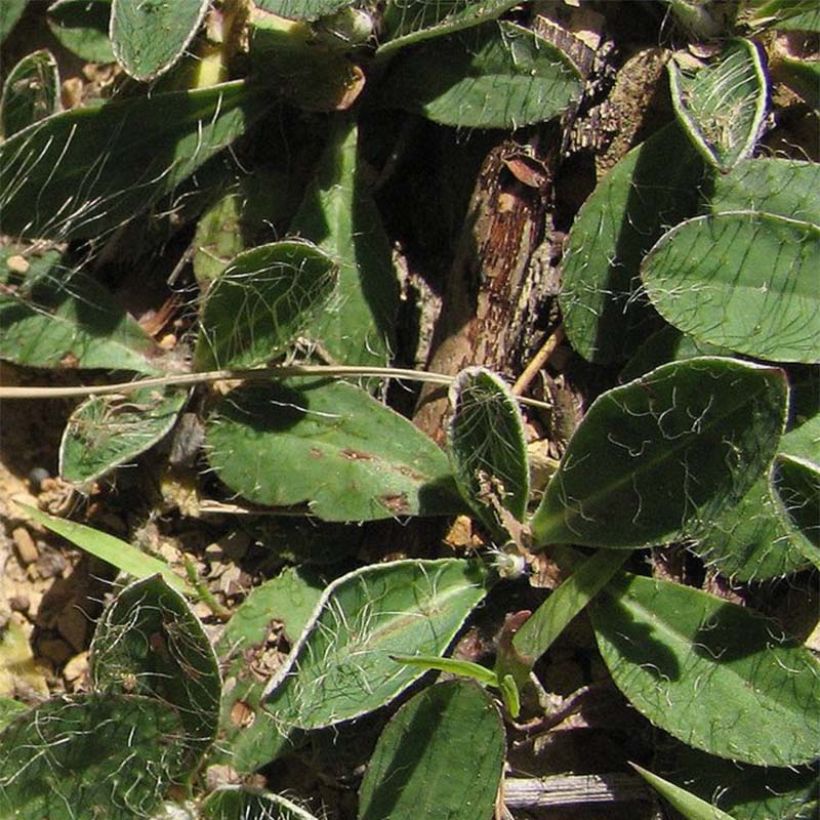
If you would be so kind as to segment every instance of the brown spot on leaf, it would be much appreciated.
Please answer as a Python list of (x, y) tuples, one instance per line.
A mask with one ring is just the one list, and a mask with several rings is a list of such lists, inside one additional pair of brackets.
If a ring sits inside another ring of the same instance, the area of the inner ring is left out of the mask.
[(395, 515), (405, 515), (411, 513), (409, 502), (405, 493), (400, 493), (396, 494), (389, 494), (378, 497), (378, 501), (388, 509)]
[(366, 461), (373, 460), (373, 456), (369, 454), (354, 450), (349, 448), (341, 449), (341, 455), (348, 460), (357, 461)]

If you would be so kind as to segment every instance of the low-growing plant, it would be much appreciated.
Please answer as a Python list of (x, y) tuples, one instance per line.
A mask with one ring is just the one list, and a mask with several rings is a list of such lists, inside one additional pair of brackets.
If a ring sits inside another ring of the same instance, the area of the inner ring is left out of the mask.
[[(684, 0), (656, 4), (678, 19), (677, 42), (692, 45), (667, 56), (672, 119), (619, 159), (574, 215), (563, 253), (559, 306), (569, 347), (608, 380), (570, 436), (541, 494), (533, 491), (521, 397), (480, 361), (454, 375), (391, 367), (402, 295), (394, 245), (374, 191), (423, 120), (461, 131), (508, 130), (569, 116), (592, 92), (583, 69), (538, 23), (538, 3), (310, 0), (144, 2), (59, 0), (47, 10), (55, 37), (85, 60), (116, 60), (120, 74), (114, 97), (60, 111), (58, 60), (45, 50), (31, 52), (7, 72), (0, 109), (0, 228), (0, 358), (23, 368), (121, 373), (98, 384), (63, 387), (0, 386), (0, 398), (85, 397), (69, 416), (58, 455), (61, 476), (84, 490), (163, 443), (188, 408), (201, 416), (209, 482), (252, 513), (271, 510), (341, 524), (469, 513), (492, 547), (469, 557), (401, 558), (322, 575), (292, 567), (255, 588), (231, 614), (193, 573), (187, 580), (128, 542), (30, 508), (20, 512), (137, 579), (119, 588), (95, 625), (88, 690), (31, 707), (0, 701), (0, 814), (19, 817), (160, 817), (177, 810), (204, 817), (312, 817), (298, 799), (251, 785), (253, 774), (349, 725), (389, 714), (359, 788), (358, 818), (490, 817), (502, 786), (508, 738), (526, 720), (549, 720), (536, 664), (583, 611), (614, 685), (661, 734), (652, 772), (633, 762), (648, 784), (685, 816), (809, 817), (817, 801), (813, 767), (820, 749), (820, 665), (813, 651), (764, 614), (700, 589), (650, 574), (642, 551), (678, 544), (730, 581), (761, 584), (820, 567), (818, 355), (820, 299), (814, 274), (820, 230), (818, 163), (761, 150), (771, 110), (772, 69), (810, 106), (816, 104), (816, 62), (781, 49), (786, 30), (817, 38), (820, 16), (811, 4), (756, 0), (724, 5)], [(446, 656), (466, 621), (545, 555), (563, 578), (535, 611), (502, 631), (494, 668)], [(186, 332), (169, 354), (120, 306), (105, 282), (123, 269), (155, 266), (173, 283), (182, 275), (197, 292)], [(452, 413), (443, 448), (377, 396), (382, 378), (449, 385)], [(263, 652), (274, 621), (288, 635), (291, 653), (274, 668)], [(199, 598), (227, 623), (215, 646), (189, 602)], [(24, 4), (0, 10), (0, 36), (7, 37)], [(445, 671), (455, 678), (424, 688), (427, 670)], [(218, 767), (229, 767), (234, 783), (211, 788)]]

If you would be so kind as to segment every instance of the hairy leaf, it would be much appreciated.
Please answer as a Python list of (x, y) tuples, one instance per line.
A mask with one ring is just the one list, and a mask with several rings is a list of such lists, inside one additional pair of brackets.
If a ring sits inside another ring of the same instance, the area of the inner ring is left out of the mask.
[(111, 11), (110, 37), (116, 59), (131, 76), (142, 81), (151, 80), (166, 72), (181, 57), (200, 25), (209, 5), (208, 0), (142, 0), (136, 3), (131, 0), (112, 0)]
[(642, 258), (668, 227), (695, 213), (698, 205), (698, 190), (705, 172), (703, 160), (677, 125), (669, 125), (627, 154), (598, 185), (579, 211), (571, 230), (564, 255), (562, 292), (559, 297), (566, 332), (575, 350), (587, 360), (603, 364), (618, 361), (630, 355), (653, 327), (652, 318), (644, 301), (637, 298), (640, 288), (639, 269)]
[(324, 308), (333, 291), (336, 280), (337, 269), (332, 259), (324, 252), (309, 242), (292, 240), (263, 245), (239, 254), (213, 283), (206, 294), (194, 358), (197, 369), (251, 367), (263, 364), (283, 354), (305, 328)]
[(239, 786), (226, 786), (213, 791), (201, 805), (199, 817), (205, 820), (235, 820), (240, 817), (244, 820), (307, 820), (318, 820), (315, 816), (284, 796)]
[(654, 306), (671, 324), (699, 341), (724, 346), (739, 352), (768, 360), (812, 363), (818, 360), (817, 340), (820, 336), (820, 293), (815, 285), (815, 264), (820, 252), (820, 226), (765, 213), (735, 212), (693, 218), (672, 229), (657, 243), (642, 264), (642, 272), (645, 288)]
[(531, 523), (536, 544), (569, 543), (626, 548), (662, 543), (694, 533), (724, 507), (738, 502), (770, 463), (785, 423), (787, 392), (782, 371), (713, 356), (667, 364), (634, 381), (603, 394), (593, 404), (574, 435)]
[(130, 584), (119, 593), (100, 618), (92, 641), (90, 665), (94, 687), (109, 694), (139, 694), (151, 696), (178, 709), (184, 726), (187, 745), (196, 760), (215, 737), (218, 725), (221, 682), (218, 661), (202, 625), (181, 594), (173, 589), (158, 574)]
[(336, 295), (323, 316), (317, 316), (306, 332), (336, 361), (348, 364), (385, 364), (390, 356), (399, 301), (398, 283), (392, 260), (391, 247), (372, 197), (365, 184), (357, 156), (358, 129), (351, 121), (344, 119), (337, 122), (331, 133), (315, 177), (307, 189), (301, 205), (290, 226), (290, 230), (313, 241), (339, 264), (339, 281)]
[(87, 816), (104, 816), (113, 820), (129, 820), (150, 815), (158, 806), (167, 787), (186, 772), (186, 741), (180, 715), (170, 704), (154, 699), (130, 695), (89, 694), (54, 698), (19, 716), (0, 733), (0, 815), (5, 817), (44, 818), (51, 820), (73, 820), (80, 806)]
[(215, 153), (231, 143), (266, 106), (261, 96), (250, 92), (243, 81), (198, 90), (163, 93), (111, 101), (94, 108), (79, 108), (57, 114), (19, 132), (0, 146), (0, 209), (5, 233), (62, 240), (98, 236), (111, 231), (170, 192)]
[(114, 53), (109, 36), (111, 9), (111, 0), (58, 0), (49, 6), (47, 20), (50, 29), (59, 42), (66, 48), (86, 61), (98, 63), (109, 63), (115, 60)]
[(5, 138), (54, 113), (60, 108), (59, 83), (59, 74), (56, 61), (48, 50), (38, 50), (26, 56), (10, 70), (3, 85), (2, 96), (0, 100), (0, 130)]
[(581, 84), (577, 70), (562, 52), (532, 31), (508, 22), (492, 22), (425, 43), (402, 55), (392, 64), (390, 72), (379, 91), (380, 104), (386, 107), (397, 107), (426, 117), (440, 124), (471, 128), (516, 128), (550, 119), (560, 114), (578, 98), (581, 92)]
[(754, 43), (744, 39), (732, 39), (713, 64), (692, 71), (678, 66), (674, 59), (667, 64), (672, 100), (678, 120), (706, 159), (723, 171), (730, 169), (740, 160), (750, 155), (761, 132), (766, 110), (768, 86), (760, 55)]
[(326, 588), (317, 608), (285, 665), (270, 683), (265, 708), (284, 726), (306, 729), (317, 728), (349, 720), (387, 704), (423, 674), (423, 670), (393, 662), (391, 654), (443, 654), (467, 617), (485, 596), (486, 572), (480, 563), (452, 559), (432, 561), (409, 560), (364, 567), (338, 579)]
[(80, 484), (92, 481), (124, 463), (132, 460), (162, 439), (173, 427), (187, 399), (185, 391), (144, 388), (125, 395), (91, 396), (72, 412), (62, 437), (59, 456), (59, 470), (62, 479)]
[(522, 417), (516, 401), (506, 384), (493, 373), (483, 368), (475, 367), (461, 372), (451, 388), (451, 400), (454, 410), (449, 429), (449, 442), (456, 481), (464, 497), (491, 531), (506, 539), (513, 534), (504, 535), (511, 527), (506, 515), (518, 522), (524, 522), (529, 495), (529, 470)]
[(610, 583), (591, 605), (590, 611), (600, 651), (616, 683), (637, 710), (666, 731), (691, 746), (722, 757), (758, 765), (788, 766), (810, 762), (820, 753), (820, 665), (807, 648), (783, 635), (774, 623), (744, 608), (694, 589), (666, 581), (624, 575)]

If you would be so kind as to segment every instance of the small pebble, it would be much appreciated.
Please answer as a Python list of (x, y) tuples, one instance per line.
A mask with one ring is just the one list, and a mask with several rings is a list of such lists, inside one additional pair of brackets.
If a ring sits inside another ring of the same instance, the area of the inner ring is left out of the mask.
[(9, 606), (11, 610), (24, 614), (29, 612), (31, 604), (29, 597), (24, 594), (18, 594), (13, 596), (9, 600)]
[(25, 527), (16, 527), (12, 532), (12, 536), (20, 562), (25, 566), (33, 563), (39, 559), (39, 552), (31, 535)]
[(42, 467), (35, 467), (29, 472), (27, 477), (31, 491), (35, 494), (39, 494), (42, 489), (43, 482), (51, 478), (49, 471)]
[(26, 274), (30, 267), (30, 263), (21, 255), (13, 255), (7, 258), (6, 263), (8, 270), (13, 273), (22, 274)]

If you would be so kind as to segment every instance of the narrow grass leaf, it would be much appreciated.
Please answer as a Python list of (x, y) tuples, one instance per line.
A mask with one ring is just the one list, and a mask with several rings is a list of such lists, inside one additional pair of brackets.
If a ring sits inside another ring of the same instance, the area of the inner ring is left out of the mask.
[(628, 551), (619, 552), (607, 550), (600, 550), (576, 566), (569, 578), (560, 584), (517, 631), (512, 640), (513, 648), (531, 665), (546, 652), (569, 624), (589, 603), (609, 581), (631, 555)]
[(137, 548), (120, 539), (90, 527), (55, 517), (27, 505), (15, 502), (30, 517), (38, 523), (68, 540), (76, 546), (92, 555), (113, 565), (123, 572), (138, 578), (145, 578), (158, 573), (164, 578), (168, 585), (180, 593), (196, 596), (195, 592), (187, 583), (162, 561), (144, 553)]
[(634, 763), (629, 763), (644, 779), (656, 791), (677, 811), (689, 820), (734, 820), (730, 815), (704, 800), (671, 782)]

